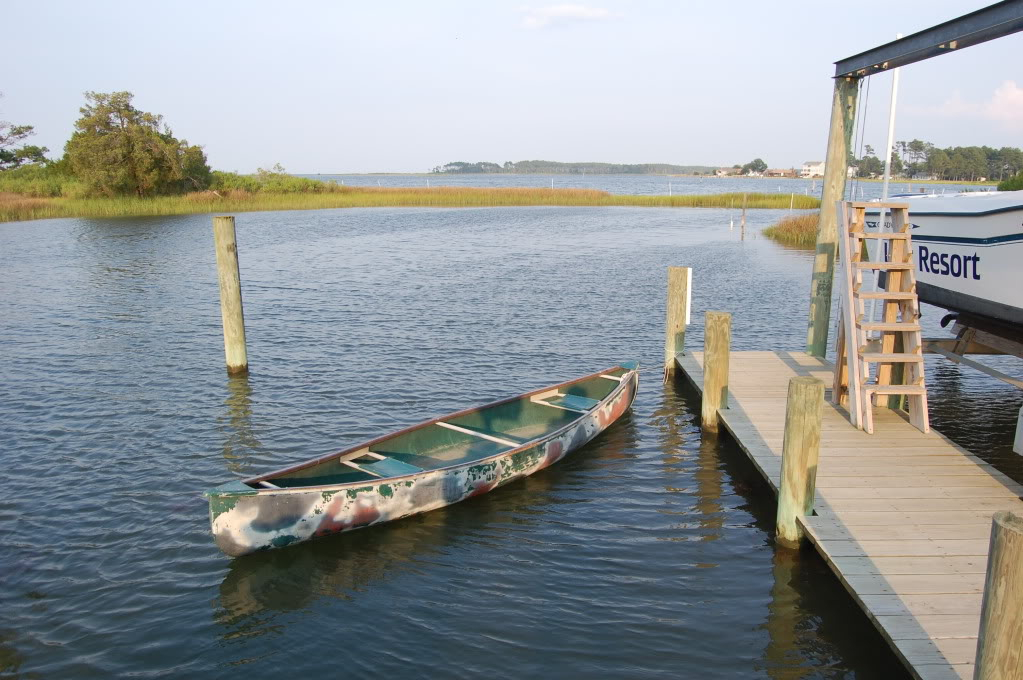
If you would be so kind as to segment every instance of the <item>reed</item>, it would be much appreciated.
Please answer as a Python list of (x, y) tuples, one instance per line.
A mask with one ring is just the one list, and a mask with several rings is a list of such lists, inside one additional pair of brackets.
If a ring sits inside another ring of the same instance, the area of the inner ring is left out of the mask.
[[(124, 217), (231, 212), (370, 207), (492, 207), (515, 206), (629, 206), (652, 207), (725, 207), (741, 205), (742, 193), (665, 196), (615, 195), (602, 191), (578, 189), (438, 187), (432, 188), (390, 188), (333, 186), (329, 191), (299, 192), (250, 191), (242, 188), (219, 191), (197, 192), (180, 196), (91, 198), (44, 197), (32, 198), (12, 193), (0, 193), (0, 222), (69, 217)], [(747, 206), (751, 208), (789, 208), (789, 194), (752, 193), (747, 195)], [(816, 198), (796, 195), (795, 208), (814, 208), (820, 206)]]
[(814, 249), (816, 243), (819, 213), (814, 212), (809, 214), (795, 215), (786, 217), (776, 224), (763, 230), (762, 234), (783, 244)]

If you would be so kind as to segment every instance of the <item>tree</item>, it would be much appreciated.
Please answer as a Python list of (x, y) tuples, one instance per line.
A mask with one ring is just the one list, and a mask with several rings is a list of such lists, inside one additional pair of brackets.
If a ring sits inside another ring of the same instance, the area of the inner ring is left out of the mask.
[(5, 170), (15, 168), (25, 163), (41, 163), (46, 161), (45, 154), (48, 150), (47, 148), (33, 145), (21, 144), (30, 136), (35, 134), (33, 126), (29, 125), (16, 125), (6, 121), (0, 121), (0, 170)]
[(766, 163), (761, 158), (757, 158), (741, 167), (742, 174), (763, 173), (768, 167)]
[(209, 186), (210, 170), (201, 147), (190, 146), (186, 141), (174, 138), (169, 128), (163, 122), (163, 116), (141, 111), (132, 105), (133, 93), (123, 91), (111, 93), (85, 92), (87, 104), (79, 110), (83, 115), (75, 124), (76, 131), (65, 146), (65, 151), (72, 170), (92, 192), (108, 195), (133, 194), (140, 196), (203, 189)]

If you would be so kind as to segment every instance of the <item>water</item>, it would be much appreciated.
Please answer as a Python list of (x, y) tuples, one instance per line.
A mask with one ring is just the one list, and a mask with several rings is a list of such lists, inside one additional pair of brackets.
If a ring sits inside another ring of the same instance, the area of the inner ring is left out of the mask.
[[(821, 198), (823, 184), (821, 179), (764, 178), (693, 176), (617, 175), (465, 174), (388, 174), (384, 175), (322, 174), (303, 176), (324, 181), (333, 181), (350, 186), (409, 187), (419, 188), (447, 186), (468, 187), (507, 187), (550, 188), (552, 184), (556, 188), (590, 189), (629, 195), (708, 194), (738, 192), (754, 192), (811, 195)], [(892, 181), (888, 194), (916, 193), (923, 189), (928, 193), (953, 193), (961, 191), (987, 190), (994, 187), (927, 183), (902, 181)], [(869, 200), (881, 197), (883, 185), (879, 182), (866, 182), (853, 179), (848, 182), (846, 197), (852, 200)]]
[[(242, 214), (237, 222), (252, 376), (225, 376), (209, 216), (0, 224), (0, 447), (5, 465), (0, 500), (0, 675), (27, 678), (261, 677), (344, 673), (382, 677), (692, 677), (696, 678), (903, 677), (899, 664), (812, 549), (797, 557), (773, 548), (773, 501), (733, 444), (701, 442), (693, 396), (682, 384), (660, 385), (666, 266), (687, 264), (695, 269), (691, 347), (700, 347), (700, 311), (732, 310), (735, 349), (802, 349), (811, 256), (754, 236), (784, 211), (750, 211), (748, 239), (728, 230), (728, 210), (513, 208), (509, 209), (371, 209)], [(230, 560), (212, 544), (202, 490), (229, 479), (300, 461), (430, 417), (567, 379), (633, 358), (647, 366), (633, 412), (591, 445), (551, 469), (482, 497), (422, 516), (278, 551)], [(967, 369), (930, 362), (934, 420), (972, 449), (1018, 476), (1010, 444), (1019, 394)], [(961, 412), (977, 422), (958, 424)]]

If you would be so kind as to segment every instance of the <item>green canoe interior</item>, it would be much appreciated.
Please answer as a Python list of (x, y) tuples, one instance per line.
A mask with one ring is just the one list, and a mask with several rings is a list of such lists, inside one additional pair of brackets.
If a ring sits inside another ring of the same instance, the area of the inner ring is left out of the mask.
[[(540, 399), (524, 397), (439, 421), (457, 429), (452, 429), (436, 423), (401, 433), (370, 446), (362, 456), (347, 459), (356, 467), (341, 461), (341, 454), (326, 461), (265, 479), (275, 487), (288, 488), (370, 481), (456, 465), (487, 457), (552, 433), (578, 419), (587, 411), (591, 410), (620, 384), (617, 380), (596, 376), (557, 388), (557, 393)], [(621, 367), (600, 374), (620, 378), (629, 371)], [(258, 483), (253, 483), (254, 488), (262, 488)]]

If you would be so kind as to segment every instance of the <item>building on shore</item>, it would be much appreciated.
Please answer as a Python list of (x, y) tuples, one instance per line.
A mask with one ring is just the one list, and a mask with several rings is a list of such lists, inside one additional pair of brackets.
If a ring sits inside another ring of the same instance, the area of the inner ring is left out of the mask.
[(808, 161), (803, 163), (802, 167), (799, 173), (800, 177), (806, 178), (823, 177), (824, 175), (825, 161)]

